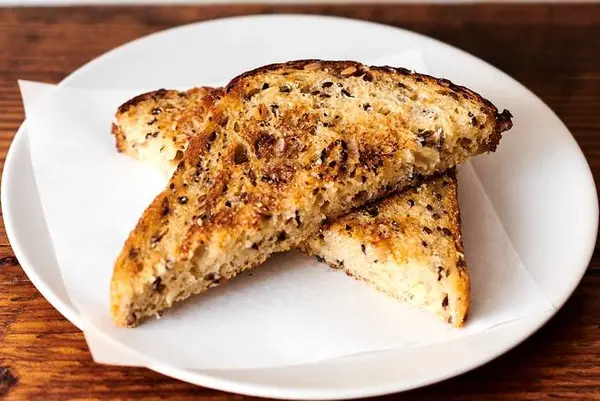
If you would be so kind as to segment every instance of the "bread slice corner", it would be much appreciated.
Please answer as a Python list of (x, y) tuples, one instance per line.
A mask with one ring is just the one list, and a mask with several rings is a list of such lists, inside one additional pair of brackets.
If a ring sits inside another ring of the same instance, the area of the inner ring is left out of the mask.
[(202, 129), (207, 110), (212, 100), (213, 88), (207, 87), (198, 87), (186, 91), (168, 90), (162, 89), (138, 95), (120, 106), (117, 111), (112, 126), (112, 133), (115, 138), (117, 150), (136, 159), (155, 166), (164, 174), (170, 177), (182, 157), (191, 137)]
[(419, 186), (394, 195), (349, 214), (323, 227), (320, 233), (307, 241), (304, 246), (306, 252), (353, 277), (363, 281), (395, 298), (408, 302), (420, 308), (435, 313), (443, 321), (457, 327), (463, 327), (469, 309), (470, 301), (470, 281), (464, 256), (460, 223), (460, 215), (457, 199), (457, 181), (455, 172), (451, 170), (448, 174), (429, 179)]

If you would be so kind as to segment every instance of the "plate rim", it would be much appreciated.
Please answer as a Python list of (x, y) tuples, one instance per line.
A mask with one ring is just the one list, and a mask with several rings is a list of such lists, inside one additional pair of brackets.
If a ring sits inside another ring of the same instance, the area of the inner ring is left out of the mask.
[[(549, 312), (525, 334), (512, 340), (508, 345), (473, 363), (438, 376), (407, 385), (403, 383), (390, 382), (387, 386), (378, 385), (376, 388), (365, 386), (335, 391), (329, 388), (319, 389), (304, 388), (288, 386), (284, 388), (272, 385), (245, 382), (220, 377), (212, 373), (184, 368), (177, 368), (159, 362), (138, 354), (141, 359), (148, 362), (147, 368), (165, 375), (197, 385), (225, 391), (231, 391), (247, 395), (285, 399), (346, 399), (381, 395), (418, 388), (449, 379), (484, 365), (516, 347), (534, 334), (550, 320), (565, 304), (579, 285), (586, 271), (592, 257), (598, 232), (598, 199), (596, 196), (595, 209), (589, 212), (593, 215), (594, 235), (590, 235), (589, 253), (582, 259), (587, 261), (585, 267), (581, 268), (581, 274), (562, 302)], [(218, 24), (223, 22), (243, 20), (292, 18), (322, 22), (334, 20), (356, 24), (377, 27), (410, 35), (432, 42), (468, 56), (492, 68), (495, 72), (506, 76), (526, 90), (531, 97), (541, 102), (549, 112), (553, 114), (576, 145), (579, 155), (585, 162), (590, 180), (590, 189), (597, 193), (591, 168), (581, 148), (566, 125), (558, 117), (550, 107), (526, 87), (503, 71), (484, 60), (459, 48), (428, 36), (399, 27), (357, 19), (334, 16), (280, 13), (265, 15), (248, 15), (218, 18), (181, 25), (142, 36), (113, 48), (87, 62), (62, 79), (57, 85), (67, 85), (81, 74), (93, 67), (95, 63), (111, 56), (123, 48), (158, 35), (199, 25)], [(17, 239), (12, 215), (4, 212), (12, 209), (7, 189), (7, 182), (12, 180), (15, 175), (13, 169), (15, 154), (26, 146), (26, 121), (23, 121), (13, 138), (6, 155), (0, 190), (0, 200), (6, 234), (12, 249), (21, 267), (38, 291), (68, 320), (81, 330), (82, 324), (81, 316), (74, 305), (65, 304), (38, 274), (36, 269)], [(111, 338), (94, 330), (110, 342), (122, 346)], [(132, 353), (137, 351), (128, 348)]]

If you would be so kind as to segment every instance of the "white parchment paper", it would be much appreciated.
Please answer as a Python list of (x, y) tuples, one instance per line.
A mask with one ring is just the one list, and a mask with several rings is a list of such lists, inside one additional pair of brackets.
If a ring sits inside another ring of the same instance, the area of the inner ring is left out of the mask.
[[(459, 168), (459, 198), (462, 215), (466, 257), (472, 281), (472, 311), (465, 329), (453, 329), (438, 321), (436, 317), (393, 299), (295, 251), (276, 256), (260, 267), (166, 312), (161, 320), (152, 320), (135, 329), (115, 328), (109, 316), (109, 284), (114, 261), (130, 231), (145, 208), (165, 184), (165, 179), (155, 170), (116, 152), (110, 126), (116, 107), (141, 91), (85, 90), (21, 81), (33, 166), (48, 227), (69, 297), (81, 314), (92, 355), (99, 362), (119, 364), (144, 364), (138, 357), (128, 357), (123, 350), (129, 348), (134, 353), (171, 366), (201, 369), (240, 369), (303, 364), (372, 351), (423, 345), (454, 339), (553, 308), (533, 280), (514, 249), (480, 183), (475, 168), (469, 164)], [(417, 51), (400, 53), (372, 63), (402, 66), (426, 72)]]

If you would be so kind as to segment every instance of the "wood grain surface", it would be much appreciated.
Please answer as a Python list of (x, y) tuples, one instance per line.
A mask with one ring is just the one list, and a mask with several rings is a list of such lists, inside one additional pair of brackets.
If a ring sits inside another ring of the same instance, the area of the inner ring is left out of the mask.
[[(200, 7), (129, 7), (0, 9), (0, 152), (2, 165), (11, 140), (24, 116), (16, 81), (21, 78), (55, 83), (83, 64), (112, 48), (144, 35), (178, 25), (225, 16), (283, 12), (335, 15), (379, 22), (420, 32), (459, 47), (491, 63), (516, 78), (543, 99), (567, 125), (581, 146), (597, 180), (600, 176), (600, 5), (567, 5), (549, 4), (527, 5), (506, 4), (502, 5), (375, 5), (253, 6), (231, 5)], [(37, 291), (23, 272), (14, 256), (2, 226), (0, 230), (0, 398), (32, 400), (73, 399), (240, 399), (244, 397), (196, 387), (144, 369), (103, 366), (93, 363), (81, 332), (61, 316)], [(579, 400), (600, 400), (600, 254), (597, 249), (580, 287), (560, 312), (541, 330), (515, 349), (487, 365), (456, 378), (424, 388), (392, 396), (398, 399), (455, 400), (532, 400), (561, 398)]]

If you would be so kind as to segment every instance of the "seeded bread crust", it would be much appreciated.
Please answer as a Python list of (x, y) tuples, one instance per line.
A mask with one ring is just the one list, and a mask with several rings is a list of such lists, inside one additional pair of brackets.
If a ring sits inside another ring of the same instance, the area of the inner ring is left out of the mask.
[(403, 300), (436, 314), (444, 321), (457, 327), (463, 327), (469, 309), (470, 301), (470, 282), (465, 260), (462, 240), (460, 214), (457, 199), (457, 186), (456, 173), (452, 170), (446, 174), (428, 179), (421, 185), (387, 197), (383, 200), (366, 206), (322, 227), (320, 234), (310, 238), (303, 246), (303, 250), (334, 267), (343, 270), (349, 275), (363, 281), (395, 298)]
[(444, 171), (476, 155), (496, 148), (501, 132), (511, 128), (510, 112), (498, 113), (495, 107), (468, 89), (452, 86), (449, 82), (390, 68), (369, 68), (358, 63), (307, 60), (268, 66), (234, 79), (210, 108), (205, 131), (194, 136), (166, 189), (152, 202), (129, 237), (115, 264), (111, 286), (111, 312), (116, 325), (134, 327), (144, 317), (153, 315), (179, 301), (201, 292), (263, 262), (272, 254), (296, 247), (318, 232), (322, 223), (390, 193), (406, 188), (425, 177)]

